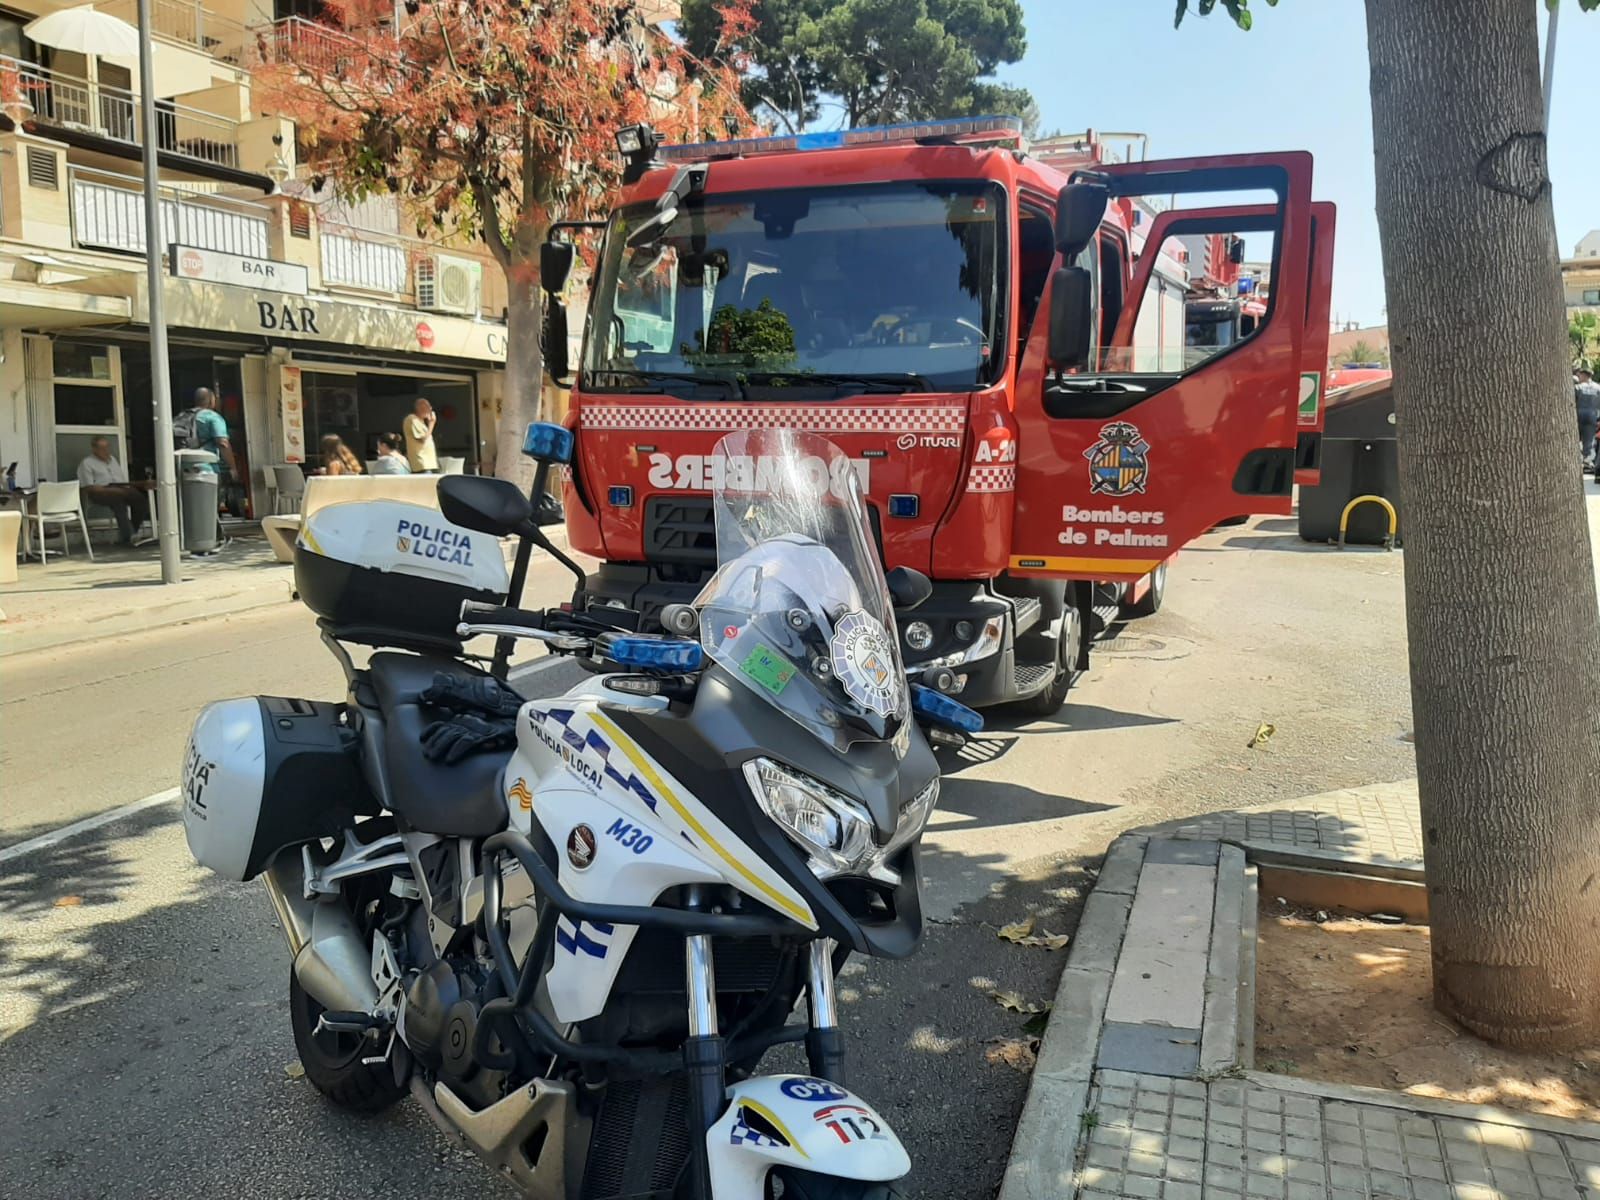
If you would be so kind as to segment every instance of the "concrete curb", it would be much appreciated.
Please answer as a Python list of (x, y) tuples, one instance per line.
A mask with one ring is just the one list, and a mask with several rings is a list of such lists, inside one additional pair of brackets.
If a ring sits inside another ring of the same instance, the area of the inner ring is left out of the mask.
[(999, 1200), (1057, 1200), (1072, 1193), (1088, 1098), (1111, 984), (1149, 839), (1142, 835), (1124, 835), (1112, 843), (1095, 888), (1087, 899), (1057, 991), (999, 1194)]
[[(1106, 1012), (1129, 922), (1146, 868), (1155, 863), (1154, 873), (1175, 862), (1204, 863), (1203, 852), (1195, 842), (1127, 833), (1113, 843), (1085, 908), (1059, 984), (998, 1200), (1056, 1200), (1074, 1193), (1081, 1145), (1091, 1122), (1086, 1114), (1097, 1061), (1106, 1053)], [(1213, 842), (1217, 854), (1213, 902), (1207, 932), (1203, 1006), (1196, 1075), (1222, 1074), (1248, 1062), (1253, 1016), (1255, 876), (1242, 850)], [(1183, 1030), (1154, 1024), (1127, 1027), (1118, 1023), (1115, 1033), (1142, 1036), (1154, 1044), (1191, 1036)], [(1125, 1046), (1110, 1055), (1113, 1059), (1128, 1052)]]
[[(0, 659), (94, 641), (132, 635), (188, 623), (241, 614), (295, 601), (292, 575), (221, 596), (161, 595), (162, 603), (150, 603), (90, 622), (36, 623), (30, 627), (7, 627), (0, 617)], [(565, 526), (547, 531), (553, 543), (565, 553), (571, 553)], [(514, 558), (515, 546), (509, 540), (501, 545), (508, 567)]]

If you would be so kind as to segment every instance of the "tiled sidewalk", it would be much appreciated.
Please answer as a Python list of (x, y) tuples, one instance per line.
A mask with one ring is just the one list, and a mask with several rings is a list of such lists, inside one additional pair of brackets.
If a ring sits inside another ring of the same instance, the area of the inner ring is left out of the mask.
[(1169, 837), (1291, 847), (1351, 860), (1389, 865), (1412, 865), (1422, 862), (1422, 837), (1415, 779), (1409, 781), (1338, 790), (1283, 803), (1209, 814), (1202, 817), (1160, 827), (1163, 834)]
[(1600, 1140), (1547, 1132), (1513, 1124), (1438, 1116), (1385, 1105), (1336, 1101), (1234, 1079), (1207, 1081), (1099, 1070), (1083, 1121), (1088, 1135), (1076, 1185), (1082, 1200), (1214, 1200), (1255, 1197), (1265, 1200), (1545, 1200), (1600, 1200)]

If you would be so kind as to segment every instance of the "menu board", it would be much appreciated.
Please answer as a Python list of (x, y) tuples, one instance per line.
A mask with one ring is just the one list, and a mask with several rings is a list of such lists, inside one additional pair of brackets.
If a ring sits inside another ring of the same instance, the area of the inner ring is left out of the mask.
[(280, 369), (280, 408), (283, 442), (283, 461), (288, 464), (299, 464), (305, 462), (304, 401), (302, 382), (302, 368), (283, 365)]

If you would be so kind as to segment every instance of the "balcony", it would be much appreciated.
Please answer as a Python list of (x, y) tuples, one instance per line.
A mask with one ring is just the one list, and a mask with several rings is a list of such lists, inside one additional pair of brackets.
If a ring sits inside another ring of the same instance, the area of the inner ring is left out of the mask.
[(276, 65), (294, 63), (313, 74), (335, 76), (344, 75), (346, 66), (364, 51), (360, 43), (349, 35), (322, 23), (295, 15), (252, 28), (255, 57), (260, 62)]
[[(238, 66), (246, 65), (247, 50), (252, 41), (250, 30), (244, 25), (207, 10), (199, 0), (150, 0), (152, 29), (156, 37), (167, 42), (207, 54), (216, 59)], [(134, 26), (138, 25), (137, 0), (101, 0), (96, 7)]]
[[(260, 206), (244, 201), (163, 187), (160, 199), (163, 249), (173, 243), (258, 258), (270, 258), (270, 220)], [(73, 241), (77, 247), (143, 255), (145, 251), (145, 208), (140, 179), (72, 166), (69, 171)]]
[[(23, 96), (34, 110), (29, 122), (38, 127), (94, 136), (142, 151), (143, 137), (138, 94), (128, 90), (82, 78), (0, 55), (0, 83), (9, 75), (16, 79)], [(169, 100), (156, 100), (159, 151), (198, 163), (238, 170), (237, 121)]]

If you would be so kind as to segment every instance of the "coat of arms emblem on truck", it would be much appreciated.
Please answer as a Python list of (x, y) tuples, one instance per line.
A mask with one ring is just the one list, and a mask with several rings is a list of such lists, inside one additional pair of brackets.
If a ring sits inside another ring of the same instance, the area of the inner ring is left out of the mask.
[(1133, 423), (1111, 422), (1101, 428), (1099, 441), (1083, 452), (1088, 460), (1092, 493), (1121, 497), (1145, 491), (1149, 471), (1148, 456), (1150, 447)]

